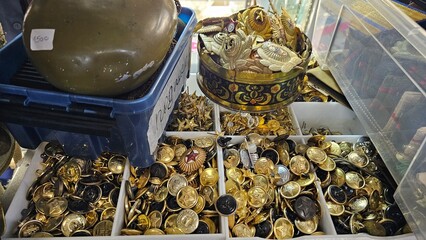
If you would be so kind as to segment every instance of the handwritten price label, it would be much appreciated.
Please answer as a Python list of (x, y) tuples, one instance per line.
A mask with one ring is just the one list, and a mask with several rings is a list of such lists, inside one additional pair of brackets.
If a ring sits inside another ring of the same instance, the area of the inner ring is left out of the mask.
[(30, 36), (30, 49), (33, 51), (40, 51), (53, 50), (53, 42), (55, 31), (55, 29), (32, 29)]

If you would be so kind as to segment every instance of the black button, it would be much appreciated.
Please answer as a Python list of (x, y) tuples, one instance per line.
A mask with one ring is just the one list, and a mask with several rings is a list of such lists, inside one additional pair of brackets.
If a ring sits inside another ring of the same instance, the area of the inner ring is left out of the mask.
[(235, 213), (235, 212), (237, 208), (237, 202), (235, 198), (232, 195), (226, 194), (217, 198), (215, 205), (217, 211), (221, 214), (227, 216), (232, 214)]
[(116, 188), (114, 189), (110, 192), (109, 197), (110, 200), (112, 205), (115, 207), (117, 206), (119, 195), (119, 188)]
[(176, 197), (174, 196), (169, 196), (166, 200), (167, 207), (171, 210), (173, 211), (177, 211), (177, 210), (181, 209), (177, 202)]
[(99, 201), (100, 197), (101, 199), (102, 192), (101, 188), (98, 186), (87, 186), (84, 191), (82, 195), (83, 200), (84, 200), (90, 203), (94, 203), (98, 201)]
[(256, 231), (255, 234), (256, 237), (266, 238), (270, 236), (272, 232), (273, 228), (271, 222), (267, 221), (263, 221), (255, 226)]
[(75, 200), (69, 199), (68, 202), (68, 209), (72, 212), (80, 214), (85, 214), (92, 210), (92, 209), (89, 204), (89, 203), (81, 199), (79, 200)]
[(301, 196), (296, 199), (294, 208), (296, 213), (301, 219), (305, 220), (309, 220), (313, 218), (317, 213), (319, 210), (318, 205), (310, 198), (305, 196)]
[(261, 157), (264, 157), (273, 161), (275, 165), (276, 164), (277, 164), (279, 159), (278, 154), (279, 153), (275, 150), (271, 149), (266, 149), (262, 152), (261, 153)]
[(105, 182), (100, 185), (102, 192), (102, 197), (108, 197), (109, 193), (115, 188), (115, 185), (113, 183), (109, 182)]
[(334, 201), (339, 204), (343, 204), (346, 203), (347, 197), (345, 191), (341, 188), (337, 186), (333, 185), (331, 186), (329, 186), (329, 192), (330, 198)]
[(160, 179), (164, 179), (165, 178), (167, 174), (167, 170), (166, 168), (163, 164), (159, 163), (154, 163), (150, 168), (150, 176), (152, 177), (156, 177)]
[(209, 234), (210, 232), (209, 227), (207, 223), (203, 221), (200, 221), (197, 228), (192, 234)]

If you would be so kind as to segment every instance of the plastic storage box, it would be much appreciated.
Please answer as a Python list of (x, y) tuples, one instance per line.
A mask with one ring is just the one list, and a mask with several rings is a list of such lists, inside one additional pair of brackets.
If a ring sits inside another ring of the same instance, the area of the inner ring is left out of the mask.
[[(195, 13), (190, 9), (183, 7), (179, 17), (186, 25), (179, 38), (175, 47), (158, 73), (157, 77), (143, 97), (133, 100), (124, 100), (116, 98), (109, 98), (86, 96), (61, 92), (41, 81), (40, 76), (29, 63), (25, 63), (27, 59), (21, 35), (16, 38), (0, 51), (0, 121), (4, 121), (20, 145), (26, 148), (34, 149), (43, 141), (57, 140), (64, 145), (67, 153), (84, 157), (94, 158), (101, 152), (106, 150), (121, 152), (128, 155), (132, 165), (148, 167), (153, 161), (153, 153), (160, 137), (163, 133), (170, 114), (187, 78), (190, 65), (190, 51), (192, 31), (196, 23)], [(19, 71), (19, 76), (13, 76)]]
[[(424, 171), (425, 152), (426, 120), (424, 112), (426, 108), (426, 32), (416, 23), (403, 13), (389, 0), (322, 0), (319, 5), (314, 34), (312, 41), (316, 56), (321, 66), (327, 68), (331, 71), (372, 141), (378, 150), (394, 179), (399, 185), (399, 189), (396, 194), (400, 207), (407, 215), (407, 220), (418, 238), (422, 239), (426, 238), (425, 221), (426, 210), (417, 199), (421, 196), (423, 203), (425, 195), (419, 195), (419, 191), (424, 194), (424, 176), (420, 172)], [(419, 181), (423, 184), (413, 184)]]

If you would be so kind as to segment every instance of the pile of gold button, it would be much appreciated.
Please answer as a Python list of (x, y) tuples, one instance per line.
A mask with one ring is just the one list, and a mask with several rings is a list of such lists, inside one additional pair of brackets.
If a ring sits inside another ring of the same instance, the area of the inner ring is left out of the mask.
[(287, 107), (276, 110), (276, 111), (263, 114), (244, 113), (236, 112), (238, 113), (224, 112), (221, 113), (221, 128), (225, 135), (246, 135), (250, 133), (257, 133), (263, 135), (293, 135), (296, 133), (294, 129), (292, 121), (291, 116)]
[(126, 183), (124, 224), (121, 235), (152, 235), (175, 234), (189, 234), (193, 233), (202, 234), (217, 233), (218, 229), (219, 214), (215, 209), (215, 202), (219, 196), (218, 187), (219, 175), (217, 167), (215, 138), (211, 137), (202, 137), (194, 139), (183, 139), (175, 137), (168, 137), (164, 143), (159, 145), (156, 154), (156, 162), (148, 168), (137, 168), (131, 167), (131, 175)]
[(224, 151), (224, 162), (226, 178), (225, 186), (227, 194), (233, 195), (237, 202), (237, 208), (236, 213), (228, 218), (230, 232), (233, 237), (254, 237), (283, 239), (301, 236), (307, 234), (322, 234), (319, 229), (319, 222), (321, 215), (321, 211), (316, 187), (314, 183), (315, 177), (311, 164), (296, 148), (297, 144), (293, 141), (278, 137), (272, 141), (267, 138), (254, 134), (250, 134), (245, 141), (237, 145), (228, 146)]
[[(321, 185), (326, 199), (326, 203), (338, 233), (345, 234), (365, 232), (371, 235), (380, 236), (388, 236), (402, 233), (407, 231), (408, 227), (401, 212), (392, 197), (393, 193), (392, 188), (383, 175), (381, 170), (377, 167), (376, 163), (381, 162), (380, 157), (369, 139), (364, 137), (359, 139), (357, 143), (326, 141), (324, 136), (317, 135), (308, 140), (309, 147), (307, 151), (308, 157), (316, 158), (320, 155), (312, 155), (312, 151), (326, 153), (327, 159), (324, 163), (319, 163), (316, 173), (321, 181)], [(311, 154), (308, 154), (311, 148)]]
[(194, 93), (189, 95), (188, 90), (181, 94), (178, 103), (177, 109), (174, 110), (172, 115), (173, 117), (171, 124), (169, 124), (167, 130), (170, 131), (209, 131), (213, 130), (213, 106), (205, 96), (198, 96)]
[(41, 156), (43, 160), (42, 164), (43, 168), (37, 170), (38, 177), (28, 190), (27, 195), (28, 207), (21, 212), (22, 218), (18, 226), (18, 237), (89, 236), (110, 236), (119, 195), (119, 188), (122, 180), (122, 176), (127, 158), (121, 155), (105, 152), (93, 161), (76, 157), (65, 155), (61, 146), (57, 143), (52, 142), (47, 144), (44, 152)]

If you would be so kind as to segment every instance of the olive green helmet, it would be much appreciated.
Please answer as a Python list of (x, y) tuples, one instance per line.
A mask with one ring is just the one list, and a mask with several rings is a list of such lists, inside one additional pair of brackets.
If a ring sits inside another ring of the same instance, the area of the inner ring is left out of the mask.
[(23, 40), (29, 56), (33, 64), (44, 77), (53, 85), (62, 90), (76, 93), (103, 96), (113, 96), (128, 92), (142, 85), (159, 67), (171, 45), (176, 28), (178, 18), (176, 6), (173, 0), (33, 0), (24, 18)]

